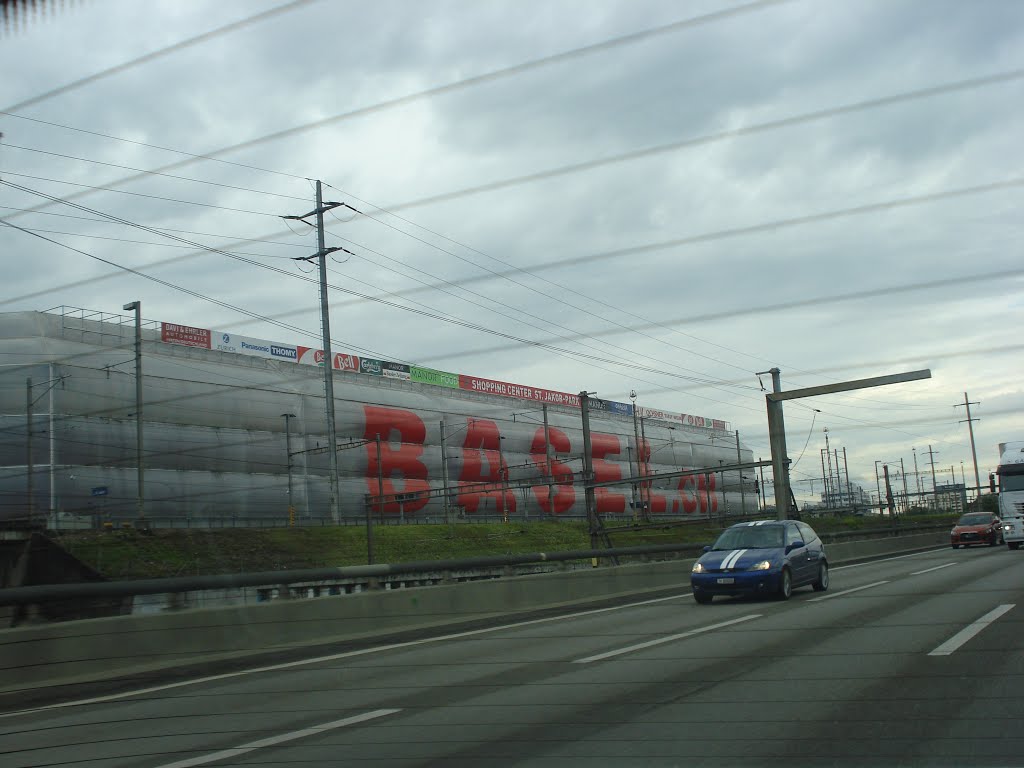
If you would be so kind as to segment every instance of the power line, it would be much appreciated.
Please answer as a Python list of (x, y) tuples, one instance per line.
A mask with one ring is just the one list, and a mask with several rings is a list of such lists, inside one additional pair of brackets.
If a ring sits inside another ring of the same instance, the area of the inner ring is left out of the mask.
[[(562, 329), (574, 335), (570, 337), (559, 335), (556, 337), (570, 343), (577, 342), (582, 338), (592, 338), (587, 334), (580, 335), (580, 332), (556, 322), (521, 309), (514, 315), (503, 312), (468, 299), (438, 286), (437, 290), (458, 299), (521, 323), (540, 331), (545, 331), (552, 326)], [(461, 287), (451, 282), (401, 261), (391, 258), (380, 252), (355, 243), (345, 238), (339, 238), (346, 242), (417, 272), (454, 288)], [(508, 304), (462, 287), (464, 291), (503, 308), (512, 309)], [(664, 360), (648, 355), (643, 356), (660, 364), (674, 367), (700, 376), (701, 372), (682, 366), (672, 364)], [(374, 261), (367, 259), (370, 263), (425, 285), (423, 281), (400, 272)], [(706, 385), (717, 389), (724, 383), (720, 380), (708, 377), (702, 380)], [(636, 354), (631, 350), (625, 347), (607, 342), (599, 342), (627, 354)], [(526, 322), (522, 318), (523, 314), (545, 324), (541, 326)], [(739, 385), (729, 384), (726, 386), (741, 386), (748, 389), (747, 385)], [(583, 345), (589, 348), (596, 349), (590, 345)], [(542, 294), (551, 298), (549, 294)]]
[(795, 126), (945, 94), (1012, 82), (1024, 79), (1024, 69), (1015, 69), (977, 78), (968, 79), (815, 111), (740, 128), (630, 151), (606, 157), (561, 166), (423, 198), (407, 203), (388, 206), (391, 211), (403, 210), (435, 204), (482, 193), (496, 191), (564, 176), (686, 149)]
[(11, 113), (39, 103), (138, 66), (172, 54), (223, 35), (294, 10), (314, 0), (292, 0), (292, 1), (173, 44), (87, 76), (83, 77), (14, 104), (5, 108), (4, 113)]
[[(3, 175), (62, 184), (83, 188), (93, 191), (101, 191), (110, 193), (158, 200), (227, 211), (279, 218), (276, 214), (266, 212), (222, 206), (194, 201), (179, 199), (115, 189), (108, 186), (90, 185), (69, 181), (14, 172), (9, 170), (3, 170)], [(63, 199), (55, 199), (54, 203), (67, 202), (77, 197), (73, 195)], [(28, 209), (29, 214), (40, 212), (33, 209)]]
[(11, 144), (7, 143), (2, 145), (4, 149), (14, 149), (92, 164), (132, 171), (150, 175), (237, 191), (288, 199), (305, 201), (306, 198), (263, 190), (227, 184), (201, 179), (159, 172), (103, 161)]
[[(308, 131), (427, 99), (507, 78), (567, 61), (691, 28), (716, 22), (790, 2), (793, 0), (757, 0), (747, 4), (662, 25), (553, 54), (408, 94), (247, 140), (199, 155), (187, 153), (188, 159), (164, 165), (143, 174), (125, 177), (110, 183), (122, 184), (143, 178), (150, 173), (167, 171), (187, 166), (200, 160), (219, 161), (218, 155), (250, 148)], [(79, 192), (66, 199), (74, 199), (91, 192)], [(4, 114), (15, 111), (8, 109)]]
[[(521, 343), (574, 357), (584, 361), (601, 362), (635, 370), (652, 372), (666, 376), (684, 379), (692, 378), (622, 361), (595, 356), (546, 344), (540, 344), (528, 339), (499, 331), (471, 322), (405, 306), (335, 285), (329, 285), (333, 289), (371, 300), (381, 305), (388, 306)], [(290, 327), (266, 316), (250, 312), (213, 298), (88, 253), (1, 219), (0, 223), (120, 269), (241, 313), (259, 320), (283, 327)], [(309, 278), (267, 265), (214, 248), (195, 243), (173, 235), (164, 236), (223, 255), (242, 262), (308, 282), (316, 282)], [(152, 232), (156, 231), (151, 228), (85, 207), (79, 204), (63, 201), (64, 203), (80, 210), (108, 217), (112, 220)], [(5, 181), (0, 180), (2, 184), (52, 200), (57, 199), (47, 194)], [(370, 351), (375, 356), (389, 358), (389, 356)], [(710, 401), (715, 399), (696, 395)], [(351, 348), (362, 348), (346, 343)]]
[[(278, 240), (263, 238), (248, 238), (220, 233), (214, 233), (164, 227), (153, 227), (153, 229), (162, 232), (170, 232), (222, 238), (240, 241), (275, 245), (296, 248), (308, 249), (308, 245), (301, 243), (288, 243)], [(109, 219), (73, 215), (47, 211), (35, 211), (25, 208), (20, 208), (9, 206), (0, 206), (0, 210), (9, 210), (28, 213), (36, 215), (56, 217), (107, 224), (111, 223)], [(281, 233), (277, 236), (282, 236), (288, 233)]]
[[(616, 325), (624, 330), (628, 330), (625, 326), (604, 316), (568, 301), (562, 296), (556, 296), (514, 279), (507, 272), (503, 274), (490, 269), (470, 259), (463, 257), (452, 251), (448, 250), (382, 220), (359, 211), (351, 206), (346, 206), (360, 214), (378, 223), (388, 227), (428, 246), (519, 287), (549, 299), (557, 301), (560, 305), (565, 306), (600, 320)], [(741, 370), (747, 370), (727, 362), (677, 345), (642, 331), (637, 331), (638, 334), (648, 339), (708, 360)], [(598, 301), (593, 298), (558, 283), (541, 278), (546, 282), (560, 289), (580, 296), (591, 301)], [(517, 269), (512, 265), (506, 262), (488, 257), (503, 264), (526, 274), (530, 273)], [(580, 333), (561, 324), (553, 323), (559, 327), (574, 333)], [(630, 351), (618, 345), (609, 345), (619, 350)], [(454, 285), (449, 281), (443, 281), (449, 285)], [(693, 370), (689, 369), (680, 367), (684, 370)], [(337, 189), (328, 184), (332, 189)]]

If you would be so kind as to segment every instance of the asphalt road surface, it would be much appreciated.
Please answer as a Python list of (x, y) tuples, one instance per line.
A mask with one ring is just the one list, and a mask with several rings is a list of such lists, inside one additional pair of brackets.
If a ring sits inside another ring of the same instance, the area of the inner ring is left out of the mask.
[(136, 768), (189, 768), (193, 766), (401, 766), (405, 767), (576, 766), (993, 766), (1024, 765), (1024, 638), (1024, 554), (999, 547), (936, 551), (834, 569), (828, 593), (799, 589), (789, 601), (716, 598), (711, 606), (698, 606), (682, 586), (678, 596), (386, 646), (374, 646), (277, 666), (30, 711), (0, 714), (0, 765), (9, 768), (56, 766), (122, 766)]

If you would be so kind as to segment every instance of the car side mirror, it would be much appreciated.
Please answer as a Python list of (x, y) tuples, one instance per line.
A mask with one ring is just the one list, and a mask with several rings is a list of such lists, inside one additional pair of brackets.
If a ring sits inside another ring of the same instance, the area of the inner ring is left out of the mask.
[(787, 546), (787, 552), (804, 547), (805, 543), (801, 540), (796, 540)]
[(702, 549), (703, 554), (711, 551), (712, 547), (711, 545), (705, 545)]

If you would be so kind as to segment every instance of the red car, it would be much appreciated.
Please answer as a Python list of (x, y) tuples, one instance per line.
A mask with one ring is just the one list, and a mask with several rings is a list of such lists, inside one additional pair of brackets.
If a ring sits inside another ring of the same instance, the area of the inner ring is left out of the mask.
[(954, 549), (975, 544), (984, 544), (992, 546), (1003, 543), (1001, 519), (990, 513), (977, 512), (965, 514), (961, 517), (951, 531), (951, 545)]

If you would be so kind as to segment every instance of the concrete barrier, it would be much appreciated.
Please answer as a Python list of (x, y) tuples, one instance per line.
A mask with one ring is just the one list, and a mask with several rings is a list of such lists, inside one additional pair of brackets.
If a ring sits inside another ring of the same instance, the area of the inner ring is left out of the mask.
[[(412, 631), (421, 631), (497, 619), (513, 619), (518, 615), (570, 605), (578, 606), (675, 589), (688, 590), (692, 558), (522, 576), (492, 580), (296, 600), (284, 600), (261, 604), (125, 616), (28, 626), (0, 630), (0, 693), (131, 676), (146, 676), (193, 664), (209, 664), (242, 657)], [(826, 545), (832, 564), (949, 544), (947, 534), (938, 532)]]

